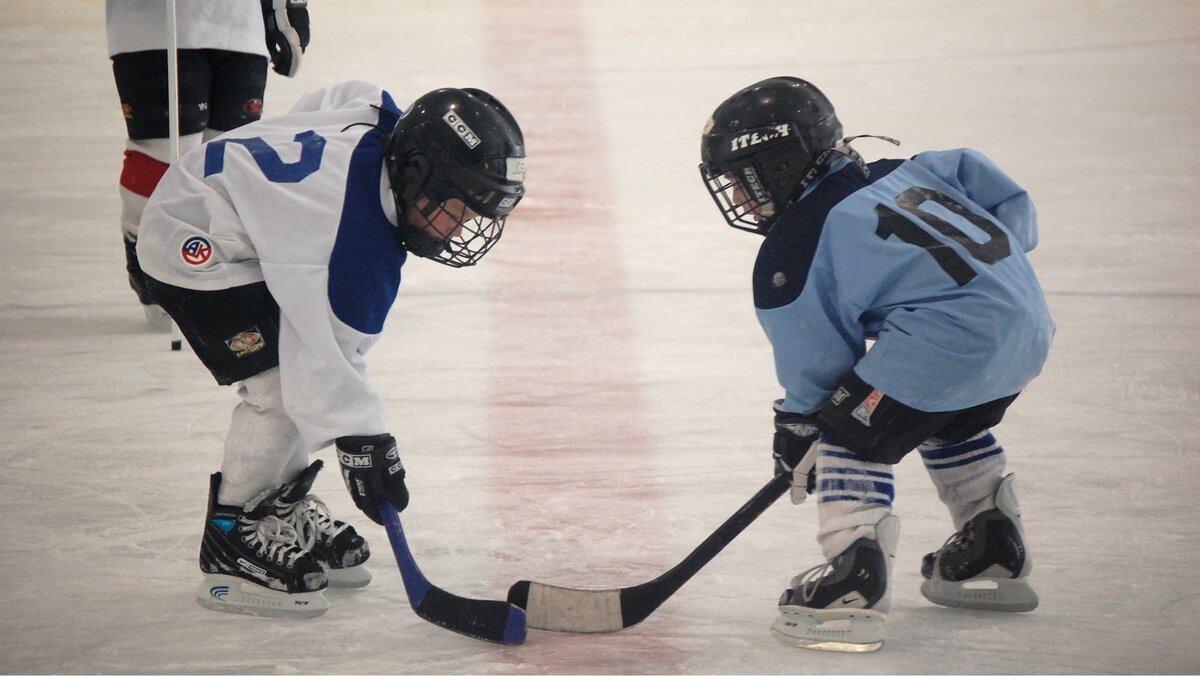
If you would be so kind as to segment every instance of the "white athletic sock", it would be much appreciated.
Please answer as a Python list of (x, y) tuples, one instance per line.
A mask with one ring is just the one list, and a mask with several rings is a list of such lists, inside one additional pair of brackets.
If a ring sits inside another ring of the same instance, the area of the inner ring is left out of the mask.
[(833, 444), (822, 437), (818, 444), (816, 466), (816, 492), (818, 496), (818, 513), (820, 525), (818, 541), (827, 560), (831, 561), (861, 537), (875, 538), (875, 525), (890, 513), (894, 496), (894, 477), (891, 465), (862, 460), (847, 449)]
[(930, 475), (938, 490), (939, 497), (949, 510), (956, 530), (961, 530), (965, 523), (977, 514), (995, 507), (995, 493), (1004, 475), (1006, 460), (1003, 449), (989, 430), (985, 430), (965, 440), (951, 443), (932, 438), (919, 446), (919, 452)]
[(238, 392), (242, 399), (235, 407), (225, 445), (225, 451), (222, 467), (222, 480), (217, 499), (218, 503), (229, 506), (242, 506), (264, 491), (278, 486), (298, 472), (283, 476), (296, 465), (297, 449), (300, 445), (299, 431), (283, 409), (279, 372), (277, 367), (238, 382)]
[[(118, 186), (122, 205), (121, 214), (121, 230), (127, 240), (136, 241), (140, 227), (142, 216), (153, 186), (148, 184), (136, 189), (142, 193), (135, 192), (124, 185)], [(164, 165), (169, 164), (170, 152), (169, 138), (159, 138), (157, 139), (126, 139), (126, 150), (141, 154)], [(204, 141), (201, 133), (182, 135), (179, 139), (179, 155), (200, 145)], [(143, 168), (141, 175), (146, 174)]]

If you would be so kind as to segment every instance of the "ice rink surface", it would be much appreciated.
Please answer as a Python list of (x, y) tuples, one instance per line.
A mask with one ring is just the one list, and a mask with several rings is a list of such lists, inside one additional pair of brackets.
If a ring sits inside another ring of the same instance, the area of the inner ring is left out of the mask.
[(1041, 607), (1031, 614), (1005, 615), (935, 608), (918, 594), (920, 556), (942, 544), (952, 528), (917, 457), (898, 465), (896, 510), (902, 521), (888, 644), (872, 655), (819, 654), (781, 645), (768, 632), (778, 595), (791, 576), (819, 562), (814, 505), (777, 504), (645, 622), (621, 633), (585, 636), (531, 631), (525, 646), (500, 647), (460, 637), (418, 619), (409, 608), (382, 529), (357, 515), (335, 471), (318, 477), (318, 493), (372, 541), (374, 583), (360, 591), (330, 593), (333, 609), (316, 620), (261, 619), (204, 611), (192, 599), (208, 474), (216, 470), (235, 392), (217, 387), (190, 352), (171, 353), (166, 336), (148, 331), (123, 273), (117, 190), (125, 131), (105, 49), (102, 1), (3, 0), (0, 11), (0, 671), (41, 673), (1182, 673), (1200, 671), (1200, 5), (1159, 0), (877, 1), (457, 1), (416, 3), (312, 0), (313, 42), (296, 80), (270, 76), (265, 113), (283, 113), (303, 91), (343, 79), (365, 79), (388, 87), (401, 105), (439, 86), (482, 86), (511, 107), (527, 133), (528, 194), (497, 249), (476, 269), (453, 270), (414, 259), (382, 340), (367, 359), (404, 454), (413, 500), (403, 517), (417, 560), (434, 583), (461, 595), (499, 599), (517, 579), (602, 588), (642, 583), (674, 565), (770, 477), (771, 401), (779, 395), (767, 342), (754, 317), (749, 284), (758, 238), (726, 228), (702, 187), (696, 168), (701, 127), (711, 110), (734, 90), (768, 76), (792, 74), (817, 82), (835, 102), (848, 134), (879, 133), (903, 140), (900, 150), (866, 138), (855, 145), (870, 159), (966, 145), (983, 150), (1028, 188), (1041, 210), (1041, 244), (1032, 256), (1060, 329), (1048, 365), (996, 431), (1017, 474)]

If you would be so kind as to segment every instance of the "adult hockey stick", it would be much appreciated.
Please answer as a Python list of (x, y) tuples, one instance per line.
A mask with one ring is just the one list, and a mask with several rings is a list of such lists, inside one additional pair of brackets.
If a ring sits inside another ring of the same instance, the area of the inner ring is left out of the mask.
[(651, 581), (624, 588), (601, 590), (569, 588), (522, 580), (511, 586), (508, 595), (508, 602), (525, 610), (528, 628), (567, 632), (586, 633), (612, 632), (638, 624), (653, 612), (790, 488), (791, 478), (787, 473), (776, 476), (677, 565)]
[(526, 636), (526, 619), (524, 611), (505, 602), (464, 598), (450, 593), (430, 583), (417, 566), (406, 541), (397, 510), (390, 502), (384, 501), (380, 509), (392, 549), (402, 577), (410, 604), (418, 616), (434, 624), (455, 632), (481, 640), (512, 645), (522, 644)]
[[(176, 9), (176, 0), (165, 0), (167, 19), (168, 42), (167, 57), (168, 93), (168, 163), (173, 164), (179, 159), (180, 128), (179, 124), (178, 45)], [(170, 350), (182, 351), (182, 337), (177, 323), (172, 319), (170, 323)]]

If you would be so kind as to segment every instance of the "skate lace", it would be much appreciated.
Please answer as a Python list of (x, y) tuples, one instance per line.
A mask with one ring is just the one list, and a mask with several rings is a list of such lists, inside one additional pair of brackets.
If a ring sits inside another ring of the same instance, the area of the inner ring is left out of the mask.
[(330, 543), (349, 525), (345, 523), (337, 524), (326, 504), (319, 498), (308, 495), (284, 509), (282, 515), (296, 531), (298, 544), (309, 552), (319, 543)]
[(277, 564), (293, 565), (296, 560), (307, 553), (299, 544), (297, 531), (291, 524), (273, 515), (268, 515), (252, 523), (253, 529), (243, 529), (243, 541), (257, 548), (257, 554)]
[(799, 574), (793, 581), (794, 588), (799, 590), (804, 602), (810, 602), (814, 597), (822, 582), (826, 578), (833, 567), (833, 562), (828, 562), (813, 567)]
[(968, 548), (974, 537), (974, 530), (972, 522), (968, 522), (961, 531), (956, 532), (949, 537), (938, 551), (938, 555), (961, 551)]

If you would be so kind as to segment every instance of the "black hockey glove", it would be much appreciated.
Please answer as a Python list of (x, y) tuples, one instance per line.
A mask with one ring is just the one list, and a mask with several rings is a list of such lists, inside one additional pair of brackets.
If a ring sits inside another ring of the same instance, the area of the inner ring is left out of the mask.
[(266, 42), (273, 68), (276, 72), (292, 78), (298, 70), (302, 55), (310, 41), (309, 17), (307, 7), (307, 0), (260, 0), (264, 17)]
[(390, 501), (401, 511), (408, 505), (409, 495), (405, 482), (405, 470), (402, 464), (394, 437), (390, 433), (372, 436), (339, 437), (335, 442), (343, 479), (357, 507), (378, 524), (382, 524), (379, 506), (384, 499)]
[(815, 414), (797, 414), (781, 410), (782, 400), (776, 400), (774, 406), (775, 417), (774, 421), (775, 431), (773, 442), (773, 456), (776, 475), (790, 473), (793, 478), (791, 497), (793, 504), (801, 504), (815, 488), (815, 475), (816, 445), (819, 435)]

